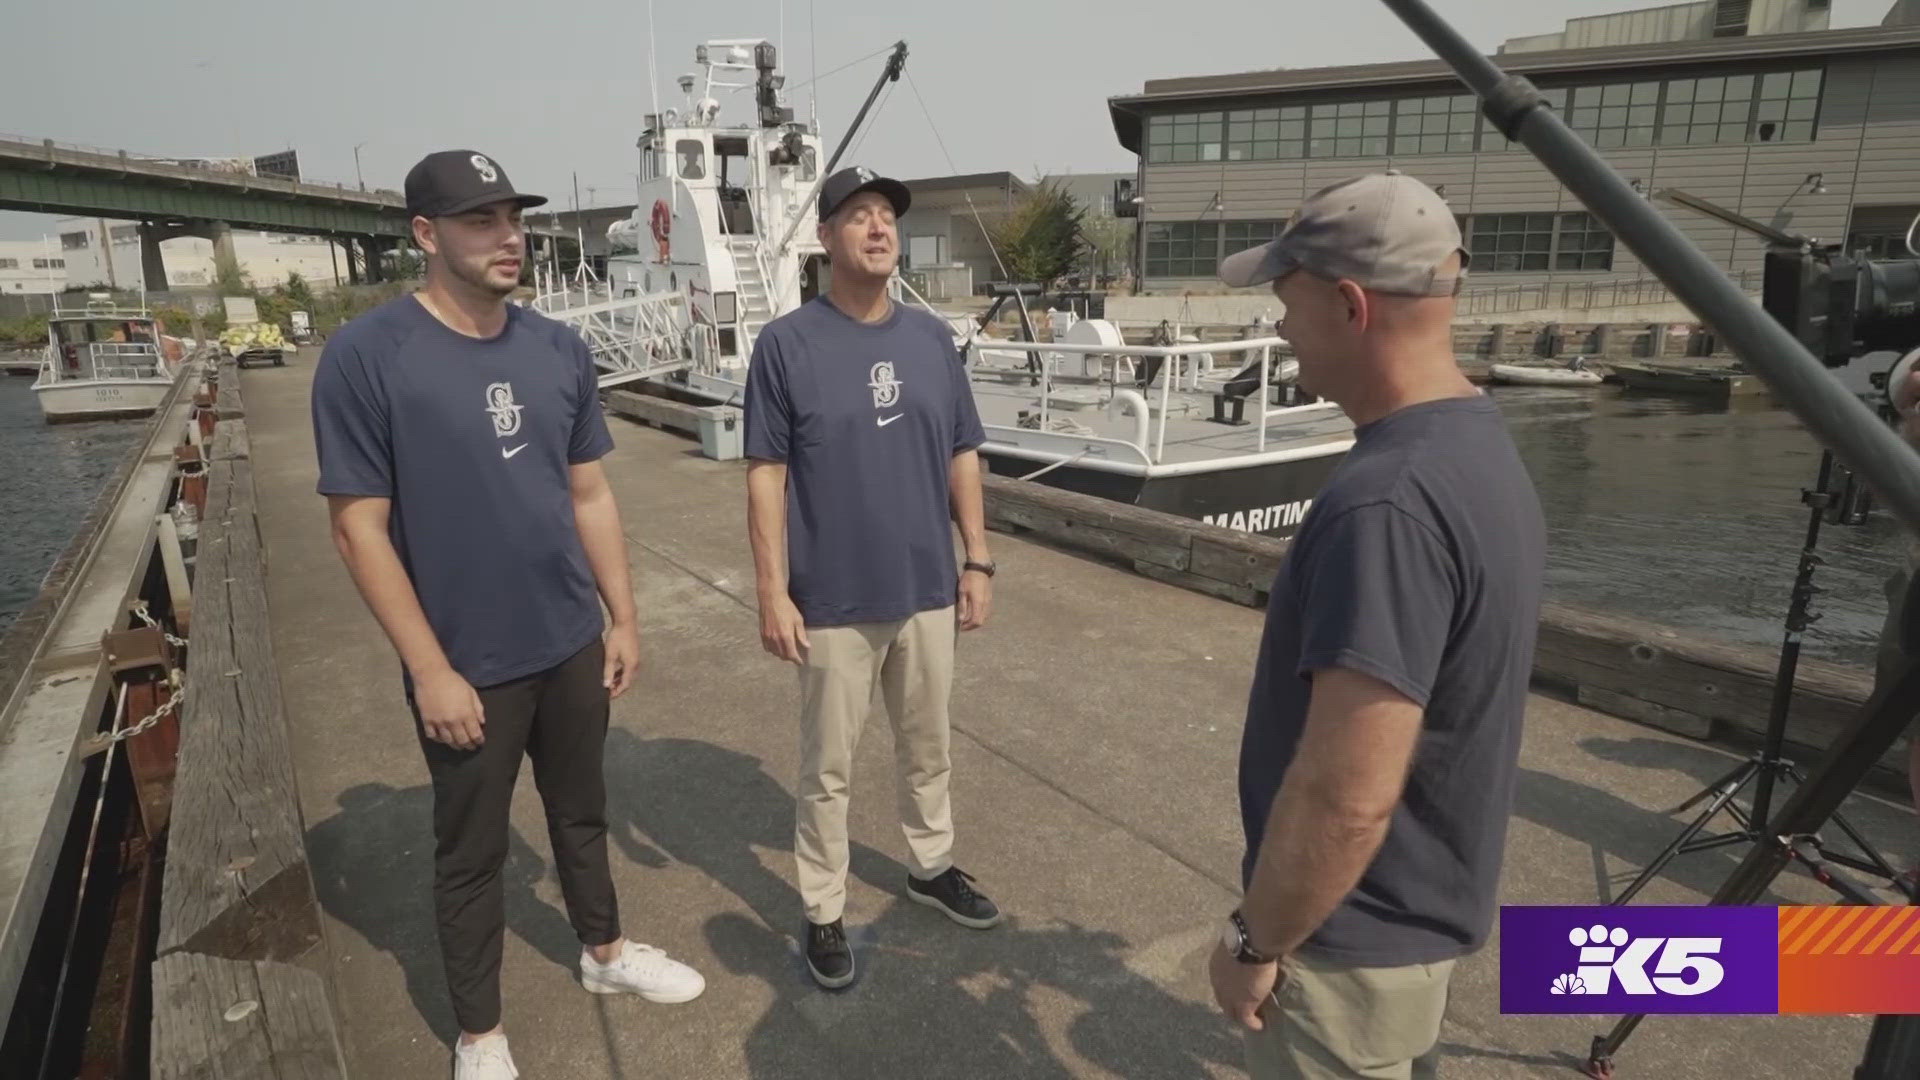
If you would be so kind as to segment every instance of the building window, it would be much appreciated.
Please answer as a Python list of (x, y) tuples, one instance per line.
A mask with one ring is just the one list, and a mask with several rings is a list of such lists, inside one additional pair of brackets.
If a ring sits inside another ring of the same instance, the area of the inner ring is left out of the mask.
[(1473, 215), (1468, 219), (1467, 232), (1472, 270), (1484, 272), (1567, 270), (1610, 270), (1615, 239), (1592, 215), (1584, 212), (1538, 212)]
[(1819, 102), (1823, 71), (1815, 69), (1795, 72), (1774, 72), (1761, 77), (1755, 112), (1754, 139), (1763, 142), (1803, 142), (1811, 140)]
[(1147, 224), (1145, 276), (1161, 278), (1212, 278), (1217, 274), (1219, 261), (1226, 256), (1275, 239), (1287, 224), (1280, 220), (1254, 220), (1250, 221), (1161, 222)]
[(1393, 154), (1408, 154), (1469, 153), (1474, 151), (1478, 117), (1475, 98), (1469, 94), (1452, 96), (1409, 99), (1398, 101), (1394, 125)]
[(1389, 146), (1393, 101), (1378, 101), (1315, 105), (1311, 107), (1309, 121), (1308, 156), (1316, 158), (1386, 156)]
[(1554, 269), (1559, 270), (1611, 270), (1614, 246), (1614, 238), (1592, 214), (1584, 212), (1561, 213), (1556, 241)]
[(1224, 112), (1207, 113), (1155, 116), (1149, 122), (1149, 162), (1191, 163), (1222, 160)]
[(139, 225), (120, 225), (111, 227), (109, 231), (111, 240), (115, 243), (139, 240)]
[[(1471, 95), (1445, 95), (1361, 102), (1331, 102), (1193, 114), (1160, 114), (1147, 119), (1147, 163), (1290, 160), (1513, 151), (1525, 148), (1507, 140), (1481, 116), (1478, 99)], [(1540, 89), (1541, 97), (1586, 141), (1600, 150), (1752, 142), (1807, 142), (1814, 137), (1824, 72), (1816, 69)]]
[(1307, 109), (1303, 106), (1232, 111), (1228, 116), (1227, 160), (1280, 160), (1297, 159), (1303, 155), (1307, 116)]
[(84, 249), (90, 246), (90, 234), (84, 231), (61, 234), (61, 244), (63, 249), (68, 250)]
[(65, 265), (64, 259), (36, 258), (32, 260), (34, 269), (63, 269)]
[(1148, 224), (1146, 244), (1146, 272), (1149, 277), (1183, 278), (1209, 277), (1216, 274), (1219, 258), (1220, 222), (1168, 222)]
[(1639, 82), (1574, 88), (1569, 123), (1578, 134), (1597, 149), (1654, 146), (1661, 93), (1660, 82)]
[(1750, 118), (1755, 79), (1750, 75), (1673, 80), (1667, 83), (1659, 139), (1661, 145), (1706, 145), (1724, 142), (1740, 142), (1746, 139)]
[(1246, 249), (1268, 243), (1277, 238), (1286, 223), (1282, 221), (1236, 221), (1223, 223), (1223, 247), (1221, 253), (1221, 259)]
[(0, 258), (0, 269), (17, 269), (19, 265), (18, 258)]

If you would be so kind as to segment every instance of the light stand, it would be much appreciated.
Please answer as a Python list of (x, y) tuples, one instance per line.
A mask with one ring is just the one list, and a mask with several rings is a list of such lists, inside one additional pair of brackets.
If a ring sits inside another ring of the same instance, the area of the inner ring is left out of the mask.
[[(1802, 499), (1811, 509), (1790, 603), (1762, 750), (1670, 811), (1678, 815), (1707, 800), (1707, 807), (1670, 843), (1612, 903), (1626, 905), (1676, 856), (1742, 843), (1770, 843), (1768, 823), (1773, 787), (1778, 778), (1805, 784), (1805, 778), (1796, 765), (1782, 754), (1802, 638), (1807, 627), (1821, 616), (1807, 612), (1813, 595), (1823, 591), (1811, 583), (1816, 568), (1825, 563), (1815, 552), (1823, 520), (1840, 525), (1859, 525), (1867, 519), (1865, 492), (1829, 452), (1823, 451), (1815, 486), (1802, 491)], [(1864, 860), (1821, 851), (1827, 861), (1894, 881), (1900, 873), (1837, 811), (1832, 822), (1867, 856)], [(1702, 838), (1698, 836), (1724, 808), (1734, 820), (1739, 830)], [(1744, 813), (1734, 799), (1749, 783), (1757, 783), (1751, 810)]]

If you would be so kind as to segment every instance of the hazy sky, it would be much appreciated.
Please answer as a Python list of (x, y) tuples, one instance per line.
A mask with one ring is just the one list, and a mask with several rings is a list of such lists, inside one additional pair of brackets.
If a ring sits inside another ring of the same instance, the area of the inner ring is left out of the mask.
[[(576, 171), (582, 205), (632, 201), (636, 137), (650, 108), (648, 0), (546, 0), (534, 4), (440, 0), (248, 0), (69, 0), (12, 4), (0, 19), (9, 47), (0, 71), (0, 131), (165, 156), (250, 156), (293, 147), (308, 178), (355, 181), (354, 145), (368, 185), (399, 188), (407, 167), (430, 149), (473, 147), (498, 158), (518, 187), (570, 204)], [(852, 159), (905, 178), (1002, 169), (1021, 174), (1131, 170), (1134, 160), (1114, 139), (1104, 102), (1153, 78), (1430, 57), (1420, 42), (1379, 2), (1312, 3), (1241, 0), (1164, 0), (1153, 4), (996, 0), (934, 4), (909, 0), (659, 0), (651, 16), (661, 104), (678, 104), (675, 76), (693, 69), (693, 45), (706, 40), (766, 37), (781, 44), (789, 88), (823, 72), (905, 39), (908, 75), (886, 93)], [(1468, 39), (1489, 53), (1507, 37), (1556, 31), (1567, 18), (1645, 6), (1635, 0), (1437, 0), (1437, 6)], [(830, 146), (837, 142), (884, 63), (877, 55), (819, 81), (817, 109)], [(1876, 25), (1892, 0), (1834, 0), (1832, 26)], [(38, 237), (53, 219), (0, 212), (0, 238)], [(808, 116), (808, 89), (789, 96), (800, 117)], [(723, 117), (750, 103), (750, 91), (726, 101)], [(1150, 21), (1124, 14), (1129, 9), (1154, 11)]]

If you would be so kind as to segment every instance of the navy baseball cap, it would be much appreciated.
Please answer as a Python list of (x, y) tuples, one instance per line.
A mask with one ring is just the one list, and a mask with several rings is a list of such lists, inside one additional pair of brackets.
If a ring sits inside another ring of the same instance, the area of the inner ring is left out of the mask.
[(487, 155), (469, 150), (449, 150), (428, 154), (409, 171), (404, 184), (406, 207), (410, 216), (438, 217), (456, 214), (501, 201), (513, 201), (523, 209), (540, 206), (548, 201), (545, 197), (520, 193), (514, 190), (503, 169)]
[(841, 204), (854, 195), (864, 191), (875, 191), (885, 196), (891, 205), (896, 216), (904, 215), (910, 207), (912, 197), (907, 187), (900, 181), (878, 175), (864, 166), (854, 166), (839, 171), (827, 179), (821, 190), (818, 203), (818, 216), (821, 221), (828, 219)]

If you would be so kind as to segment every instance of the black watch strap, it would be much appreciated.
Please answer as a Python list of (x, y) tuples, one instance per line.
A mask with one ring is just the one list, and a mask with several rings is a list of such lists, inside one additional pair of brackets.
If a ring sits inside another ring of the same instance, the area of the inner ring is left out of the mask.
[(998, 566), (992, 562), (979, 562), (968, 560), (963, 565), (963, 571), (978, 571), (991, 578), (995, 575)]
[(1274, 962), (1274, 958), (1258, 952), (1252, 945), (1249, 931), (1241, 913), (1236, 908), (1230, 916), (1239, 933), (1239, 947), (1235, 952), (1235, 959), (1243, 963), (1261, 965)]

